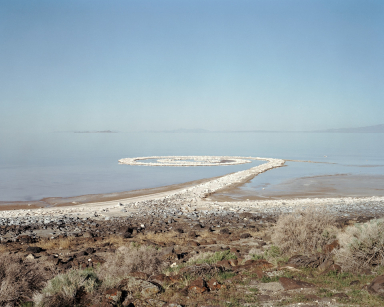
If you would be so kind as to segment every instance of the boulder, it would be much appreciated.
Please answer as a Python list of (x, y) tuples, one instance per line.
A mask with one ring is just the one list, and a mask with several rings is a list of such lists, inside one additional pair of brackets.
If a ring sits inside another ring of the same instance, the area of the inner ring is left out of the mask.
[(283, 286), (284, 290), (291, 290), (305, 288), (312, 288), (316, 286), (312, 284), (305, 282), (284, 277), (280, 277), (279, 280), (280, 284)]
[(242, 267), (244, 269), (248, 269), (256, 267), (263, 269), (273, 268), (273, 264), (270, 263), (264, 259), (260, 259), (258, 260), (247, 260)]
[(145, 273), (141, 272), (133, 272), (128, 275), (137, 279), (146, 280), (149, 278), (149, 275)]
[(33, 253), (39, 253), (44, 250), (40, 247), (34, 246), (27, 246), (29, 247), (25, 250), (28, 252)]
[(222, 288), (226, 286), (221, 285), (215, 278), (211, 278), (207, 283), (208, 288), (209, 286), (210, 291), (220, 290)]
[(220, 234), (231, 234), (231, 233), (228, 228), (225, 228), (220, 230)]
[(318, 271), (322, 272), (329, 268), (330, 266), (334, 264), (334, 261), (331, 259), (329, 259), (325, 261), (319, 265), (318, 270)]
[(257, 287), (259, 290), (264, 291), (270, 291), (275, 292), (284, 290), (284, 287), (280, 284), (282, 283), (276, 282), (271, 282), (267, 283), (260, 283)]
[(91, 247), (90, 247), (86, 249), (85, 248), (84, 254), (86, 255), (90, 255), (94, 253), (95, 251), (95, 249)]
[(301, 255), (295, 255), (290, 258), (287, 263), (288, 264), (297, 267), (305, 267), (316, 268), (323, 262), (324, 256), (325, 255), (317, 254), (319, 255), (314, 255), (310, 257)]
[(252, 273), (256, 274), (259, 279), (262, 279), (265, 275), (263, 271), (259, 268), (257, 268), (253, 270)]
[(27, 256), (26, 257), (27, 260), (31, 260), (35, 259), (35, 256), (32, 254), (30, 254)]
[(27, 235), (21, 235), (17, 237), (17, 239), (19, 242), (26, 243), (34, 243), (36, 241), (35, 238), (31, 237), (33, 236)]
[(124, 291), (131, 292), (131, 293), (140, 292), (142, 296), (147, 298), (160, 292), (161, 291), (161, 287), (160, 286), (150, 282), (134, 278), (135, 277), (128, 277), (120, 282), (120, 284), (118, 288)]
[(164, 274), (159, 274), (157, 275), (151, 276), (150, 279), (151, 282), (154, 282), (161, 285), (168, 284), (171, 282), (171, 279), (167, 276)]
[(115, 289), (109, 289), (104, 292), (105, 296), (108, 301), (112, 301), (116, 303), (121, 301), (120, 300), (122, 295), (122, 292), (120, 290), (113, 288)]
[(195, 241), (189, 241), (189, 245), (193, 247), (201, 246), (199, 245), (201, 244)]
[(372, 282), (368, 285), (367, 289), (369, 293), (374, 294), (379, 294), (384, 295), (384, 275), (380, 275), (372, 280)]
[(132, 238), (133, 237), (132, 233), (128, 232), (126, 232), (122, 234), (123, 237), (129, 239), (127, 238)]
[(222, 267), (226, 269), (231, 269), (232, 266), (228, 260), (220, 260), (222, 261), (218, 261), (216, 264), (216, 266), (218, 266)]
[(325, 275), (332, 271), (336, 272), (336, 274), (339, 274), (341, 272), (341, 268), (340, 266), (336, 264), (333, 264), (331, 265), (321, 273), (321, 275)]
[(85, 238), (92, 238), (95, 236), (90, 232), (84, 232), (82, 236)]
[(161, 289), (156, 285), (151, 283), (146, 283), (148, 284), (142, 285), (141, 295), (146, 298), (149, 297), (150, 297), (160, 292)]
[(191, 291), (200, 294), (208, 291), (207, 285), (205, 281), (201, 278), (200, 278), (191, 282), (188, 288), (188, 291)]

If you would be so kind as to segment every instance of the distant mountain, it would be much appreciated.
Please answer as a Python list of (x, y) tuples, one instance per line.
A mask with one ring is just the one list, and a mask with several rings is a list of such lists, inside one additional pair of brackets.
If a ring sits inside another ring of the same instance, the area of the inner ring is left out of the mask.
[(382, 124), (380, 125), (369, 126), (363, 127), (349, 128), (331, 129), (319, 131), (313, 131), (316, 132), (337, 133), (384, 133), (384, 124)]
[(204, 129), (173, 129), (175, 130), (171, 130), (155, 131), (145, 131), (148, 132), (154, 132), (171, 133), (207, 133), (211, 132), (211, 131)]
[(382, 125), (377, 125), (364, 127), (346, 128), (333, 129), (310, 131), (299, 131), (277, 130), (220, 130), (214, 131), (203, 129), (185, 129), (163, 130), (157, 130), (152, 131), (148, 130), (143, 132), (147, 132), (154, 133), (152, 132), (161, 133), (384, 133), (384, 124), (380, 124)]
[(74, 131), (74, 133), (118, 133), (115, 131), (108, 130), (105, 130), (101, 131)]

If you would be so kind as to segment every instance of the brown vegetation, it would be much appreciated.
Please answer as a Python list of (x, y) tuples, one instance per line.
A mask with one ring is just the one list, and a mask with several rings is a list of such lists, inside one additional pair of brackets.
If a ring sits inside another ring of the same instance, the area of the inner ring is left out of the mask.
[(23, 259), (18, 256), (4, 254), (0, 256), (0, 306), (17, 306), (21, 302), (26, 301), (31, 299), (35, 291), (39, 291), (44, 287), (45, 281), (52, 277), (52, 275), (49, 267), (43, 267), (27, 261), (23, 261)]
[(336, 255), (336, 259), (342, 264), (343, 270), (353, 272), (360, 271), (364, 269), (369, 269), (373, 266), (384, 265), (384, 219), (376, 219), (366, 223), (349, 226), (342, 232), (338, 233), (338, 239), (341, 247), (340, 248)]
[[(373, 220), (367, 223), (336, 229), (336, 220), (329, 212), (312, 208), (281, 216), (277, 221), (271, 219), (254, 227), (232, 226), (229, 222), (223, 227), (209, 227), (192, 224), (157, 231), (142, 229), (127, 236), (116, 231), (116, 235), (73, 237), (68, 238), (61, 236), (55, 240), (39, 239), (28, 247), (29, 243), (18, 241), (1, 244), (3, 254), (0, 258), (0, 306), (30, 307), (25, 303), (33, 299), (35, 307), (105, 306), (165, 306), (170, 302), (184, 306), (212, 305), (226, 307), (230, 306), (255, 305), (281, 306), (318, 300), (331, 303), (338, 302), (351, 306), (382, 306), (382, 301), (379, 294), (384, 292), (384, 256), (384, 220)], [(355, 220), (339, 220), (338, 225), (342, 223), (352, 225)]]
[(336, 218), (331, 213), (319, 208), (308, 208), (304, 210), (298, 210), (292, 213), (280, 216), (273, 230), (272, 240), (280, 249), (283, 254), (291, 255), (296, 254), (310, 255), (315, 253), (321, 251), (324, 246), (334, 240), (337, 232), (336, 225)]
[(116, 252), (116, 253), (109, 256), (104, 264), (97, 269), (98, 275), (100, 278), (104, 280), (104, 286), (113, 287), (133, 272), (142, 272), (151, 275), (159, 273), (164, 268), (165, 264), (161, 259), (162, 252), (150, 246), (144, 246), (144, 245), (137, 247), (133, 244), (126, 246), (121, 246)]

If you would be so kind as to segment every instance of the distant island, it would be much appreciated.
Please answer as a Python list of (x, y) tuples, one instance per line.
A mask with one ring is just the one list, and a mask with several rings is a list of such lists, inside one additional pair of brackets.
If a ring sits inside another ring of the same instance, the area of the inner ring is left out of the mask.
[(212, 131), (204, 129), (176, 129), (172, 130), (163, 130), (147, 131), (144, 132), (153, 132), (170, 133), (204, 133), (215, 132), (213, 131)]
[(74, 131), (74, 133), (117, 133), (117, 131), (105, 130), (101, 131)]
[(363, 127), (348, 128), (330, 129), (319, 131), (312, 131), (315, 132), (334, 133), (384, 133), (384, 124), (380, 124), (380, 125), (367, 126)]

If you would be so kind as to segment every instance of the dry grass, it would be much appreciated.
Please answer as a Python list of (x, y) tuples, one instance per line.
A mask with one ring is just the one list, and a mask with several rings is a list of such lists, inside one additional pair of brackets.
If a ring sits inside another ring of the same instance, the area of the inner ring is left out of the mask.
[(36, 243), (30, 244), (32, 246), (38, 246), (44, 249), (49, 250), (55, 249), (59, 249), (63, 250), (72, 248), (74, 244), (76, 241), (76, 239), (71, 237), (66, 237), (68, 238), (54, 239), (50, 240), (52, 239), (45, 238), (40, 240)]
[(304, 210), (298, 210), (290, 214), (280, 216), (273, 230), (272, 239), (273, 243), (279, 247), (282, 254), (290, 255), (297, 254), (309, 255), (321, 251), (325, 244), (329, 243), (335, 238), (338, 231), (336, 228), (336, 221), (334, 215), (324, 209), (320, 208), (311, 207)]
[(119, 247), (127, 244), (128, 240), (123, 238), (122, 236), (112, 235), (105, 238), (104, 237), (103, 243), (109, 243), (109, 244), (118, 248)]
[(3, 253), (7, 251), (8, 249), (8, 247), (6, 245), (2, 244), (0, 244), (0, 253)]
[(135, 247), (131, 244), (130, 246), (123, 246), (118, 249), (116, 253), (107, 258), (105, 263), (97, 270), (98, 275), (103, 281), (103, 286), (108, 287), (113, 287), (132, 272), (143, 272), (150, 275), (160, 273), (162, 269), (166, 264), (161, 260), (162, 253), (154, 248), (145, 246)]
[(202, 231), (198, 233), (199, 237), (203, 239), (213, 239), (218, 235), (214, 233), (213, 233), (208, 230), (204, 230), (206, 231)]
[(29, 300), (35, 292), (40, 290), (45, 286), (45, 281), (51, 277), (51, 273), (49, 268), (40, 267), (33, 263), (27, 262), (23, 262), (21, 258), (13, 255), (2, 255), (0, 258), (0, 306), (17, 306), (24, 301)]
[(205, 252), (197, 254), (193, 256), (187, 261), (187, 265), (202, 264), (206, 263), (207, 264), (213, 264), (219, 261), (224, 260), (236, 259), (238, 257), (232, 253), (228, 250), (224, 251), (218, 252)]
[(336, 255), (337, 260), (342, 264), (343, 270), (353, 272), (370, 268), (375, 265), (384, 265), (384, 219), (376, 219), (363, 224), (356, 224), (352, 226), (348, 226), (345, 230), (338, 235), (338, 239), (340, 244), (340, 248)]
[(174, 244), (183, 245), (186, 241), (184, 237), (177, 232), (175, 231), (168, 231), (170, 232), (162, 233), (147, 232), (144, 234), (139, 234), (134, 238), (145, 240), (149, 240), (157, 244), (162, 243), (164, 243), (168, 245), (170, 244)]

